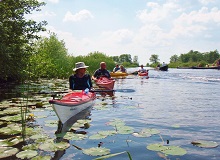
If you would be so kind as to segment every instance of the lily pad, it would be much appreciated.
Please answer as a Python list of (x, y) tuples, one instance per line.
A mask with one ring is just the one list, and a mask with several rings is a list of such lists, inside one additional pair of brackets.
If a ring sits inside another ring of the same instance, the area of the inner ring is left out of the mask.
[(99, 131), (98, 134), (103, 135), (110, 136), (118, 133), (114, 130), (108, 130), (106, 131)]
[(147, 149), (150, 150), (155, 151), (159, 151), (167, 155), (177, 155), (181, 156), (186, 154), (187, 152), (186, 150), (178, 146), (165, 146), (158, 143), (154, 144), (151, 144), (147, 146)]
[(29, 150), (24, 150), (26, 151), (22, 151), (16, 154), (16, 157), (19, 158), (23, 159), (35, 157), (37, 155), (37, 151)]
[(151, 135), (151, 134), (144, 132), (134, 132), (132, 135), (136, 137), (150, 137)]
[(39, 145), (39, 149), (50, 152), (54, 152), (58, 150), (63, 150), (67, 149), (70, 145), (69, 143), (65, 142), (54, 143), (53, 141), (48, 141), (44, 143)]
[(144, 130), (143, 128), (141, 132), (145, 133), (154, 134), (159, 134), (161, 132), (159, 130), (151, 128), (144, 128)]
[(198, 141), (194, 141), (190, 143), (198, 147), (205, 148), (213, 148), (218, 147), (218, 143), (213, 141), (208, 141), (200, 140), (196, 140)]
[(87, 155), (95, 156), (99, 156), (106, 155), (110, 153), (110, 149), (105, 148), (94, 147), (87, 149), (83, 149), (83, 153)]
[(102, 139), (107, 137), (107, 135), (95, 134), (93, 135), (92, 135), (88, 138), (91, 139)]
[(14, 137), (6, 139), (0, 140), (0, 146), (13, 146), (23, 141), (22, 137), (17, 136), (15, 137)]
[(31, 160), (50, 160), (51, 158), (51, 156), (47, 155), (45, 156), (37, 156), (32, 158)]
[(9, 147), (0, 147), (0, 158), (7, 158), (7, 157), (15, 155), (19, 150), (17, 148)]
[(35, 143), (31, 144), (29, 144), (22, 147), (22, 150), (37, 150), (39, 146), (39, 144)]
[(88, 137), (86, 136), (88, 135), (80, 134), (76, 134), (71, 132), (67, 132), (65, 136), (62, 138), (69, 140), (82, 140)]
[(121, 126), (117, 128), (117, 133), (120, 134), (130, 134), (134, 132), (133, 129), (133, 127), (125, 126)]

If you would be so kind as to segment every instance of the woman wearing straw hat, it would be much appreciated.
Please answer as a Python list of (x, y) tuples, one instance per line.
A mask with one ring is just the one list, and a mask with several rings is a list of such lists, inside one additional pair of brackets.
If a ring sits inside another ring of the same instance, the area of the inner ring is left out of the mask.
[(89, 66), (86, 66), (84, 62), (79, 62), (75, 63), (75, 68), (72, 70), (75, 71), (75, 74), (74, 74), (69, 77), (69, 81), (70, 87), (68, 87), (72, 90), (85, 90), (86, 88), (91, 89), (92, 87), (91, 76), (89, 74), (85, 74), (86, 70)]

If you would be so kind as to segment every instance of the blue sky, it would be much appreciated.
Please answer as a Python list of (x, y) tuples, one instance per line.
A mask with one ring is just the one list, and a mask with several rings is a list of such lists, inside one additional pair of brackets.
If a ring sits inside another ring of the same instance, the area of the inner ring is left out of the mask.
[(98, 51), (110, 56), (118, 56), (122, 54), (129, 54), (133, 57), (138, 56), (139, 63), (143, 64), (150, 63), (149, 59), (152, 54), (157, 54), (161, 62), (169, 63), (170, 57), (175, 54), (187, 53), (191, 50), (195, 50), (201, 52), (207, 52), (216, 50), (220, 51), (220, 0), (131, 0), (38, 0), (48, 3), (42, 7), (42, 11), (31, 15), (31, 18), (37, 21), (44, 20), (48, 21), (47, 29), (57, 34), (59, 40), (64, 40), (68, 53), (75, 56), (82, 55), (86, 55), (91, 52)]

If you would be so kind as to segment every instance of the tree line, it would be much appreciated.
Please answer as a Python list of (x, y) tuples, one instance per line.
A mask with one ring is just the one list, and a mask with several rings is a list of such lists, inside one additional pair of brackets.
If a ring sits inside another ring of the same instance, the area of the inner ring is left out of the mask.
[[(109, 56), (101, 52), (91, 52), (84, 56), (75, 56), (68, 53), (63, 40), (58, 40), (58, 39), (55, 33), (50, 33), (49, 38), (45, 37), (40, 37), (37, 33), (46, 31), (45, 27), (48, 23), (45, 21), (37, 22), (33, 20), (26, 19), (24, 15), (30, 14), (34, 11), (41, 11), (39, 8), (47, 4), (36, 0), (21, 0), (17, 1), (5, 0), (1, 0), (0, 3), (0, 72), (0, 82), (15, 81), (24, 81), (27, 79), (50, 78), (66, 78), (72, 74), (72, 70), (75, 66), (75, 63), (79, 61), (84, 61), (89, 66), (88, 71), (91, 75), (98, 68), (101, 61), (105, 61), (107, 64), (107, 69), (112, 70), (116, 64), (124, 65), (126, 67), (135, 67), (139, 66), (138, 57), (137, 55), (132, 58), (130, 54), (122, 54), (119, 56)], [(169, 67), (198, 65), (212, 64), (220, 57), (218, 51), (217, 50), (203, 53), (196, 51), (191, 51), (185, 54), (177, 55), (173, 55), (170, 59)], [(153, 67), (159, 63), (159, 55), (153, 54), (149, 59), (151, 63), (145, 65)]]

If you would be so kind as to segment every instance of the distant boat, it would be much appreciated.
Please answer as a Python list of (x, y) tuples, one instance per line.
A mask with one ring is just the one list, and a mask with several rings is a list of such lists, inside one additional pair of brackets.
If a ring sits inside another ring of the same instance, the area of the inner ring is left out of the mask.
[(159, 67), (159, 70), (164, 71), (168, 71), (168, 65), (164, 65), (166, 66)]

